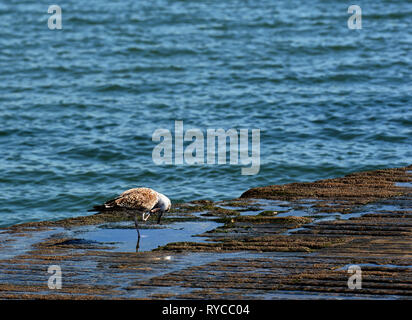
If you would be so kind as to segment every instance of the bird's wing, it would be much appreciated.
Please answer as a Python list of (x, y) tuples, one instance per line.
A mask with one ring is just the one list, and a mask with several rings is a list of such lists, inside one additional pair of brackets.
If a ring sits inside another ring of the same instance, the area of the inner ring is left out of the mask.
[(158, 197), (157, 193), (153, 190), (148, 188), (136, 188), (125, 191), (118, 198), (113, 201), (120, 207), (134, 209), (142, 211), (151, 210), (155, 206), (158, 201)]

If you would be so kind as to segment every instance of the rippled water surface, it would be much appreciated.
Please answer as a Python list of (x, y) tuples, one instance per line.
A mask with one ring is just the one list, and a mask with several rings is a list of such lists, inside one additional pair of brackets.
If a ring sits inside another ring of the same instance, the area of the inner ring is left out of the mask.
[[(184, 1), (144, 1), (68, 0), (60, 3), (63, 11), (63, 29), (51, 31), (47, 26), (49, 1), (9, 1), (0, 2), (0, 225), (84, 215), (91, 206), (134, 186), (150, 186), (170, 196), (174, 202), (205, 198), (218, 200), (236, 197), (251, 187), (338, 176), (355, 171), (408, 165), (412, 158), (412, 108), (411, 104), (412, 80), (412, 3), (408, 1), (361, 1), (363, 30), (349, 30), (347, 24), (349, 3), (338, 1), (313, 1), (293, 0), (271, 1), (212, 0)], [(156, 166), (152, 159), (153, 147), (152, 134), (158, 128), (174, 130), (174, 120), (183, 120), (185, 128), (261, 129), (261, 167), (258, 175), (242, 177), (239, 166), (220, 165), (198, 166)]]

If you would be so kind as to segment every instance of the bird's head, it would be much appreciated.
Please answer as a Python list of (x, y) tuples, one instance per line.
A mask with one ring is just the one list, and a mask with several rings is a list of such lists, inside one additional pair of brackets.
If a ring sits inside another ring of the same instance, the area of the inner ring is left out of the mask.
[(160, 208), (162, 212), (167, 212), (170, 210), (171, 206), (171, 202), (169, 198), (164, 195), (160, 193), (158, 193), (159, 200), (156, 206)]

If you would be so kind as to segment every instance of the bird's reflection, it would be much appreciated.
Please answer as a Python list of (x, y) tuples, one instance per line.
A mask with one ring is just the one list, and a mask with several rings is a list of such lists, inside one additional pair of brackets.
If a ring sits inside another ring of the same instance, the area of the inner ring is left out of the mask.
[[(140, 232), (138, 226), (138, 219), (139, 213), (136, 213), (134, 216), (135, 227), (137, 232), (137, 237), (136, 250), (136, 254), (139, 250), (140, 244), (140, 237), (141, 239)], [(152, 211), (142, 213), (142, 218), (143, 222), (146, 222), (150, 217), (153, 212), (153, 210), (150, 210)], [(160, 224), (161, 222), (161, 218), (164, 212), (165, 211), (157, 210), (159, 211), (154, 211), (158, 216), (157, 220), (157, 224)]]

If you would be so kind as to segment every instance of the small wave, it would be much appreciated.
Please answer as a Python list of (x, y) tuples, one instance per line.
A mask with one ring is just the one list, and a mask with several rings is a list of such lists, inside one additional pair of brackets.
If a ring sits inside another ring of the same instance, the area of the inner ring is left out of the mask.
[(362, 18), (366, 20), (381, 20), (394, 19), (401, 20), (399, 19), (409, 18), (412, 16), (412, 12), (410, 11), (406, 11), (402, 12), (400, 11), (398, 12), (382, 13), (380, 14), (363, 12), (363, 16)]
[(102, 18), (100, 13), (97, 15), (98, 19), (93, 19), (90, 17), (94, 16), (89, 12), (87, 13), (82, 14), (84, 15), (77, 14), (79, 15), (68, 17), (65, 21), (65, 23), (77, 26), (82, 25), (102, 25), (114, 23), (113, 18), (114, 17)]
[(369, 140), (374, 141), (396, 142), (402, 142), (407, 140), (409, 138), (405, 136), (393, 135), (388, 134), (384, 133), (379, 133), (377, 134), (376, 134), (369, 136)]
[(94, 89), (98, 92), (126, 92), (130, 91), (130, 87), (117, 84), (107, 84), (99, 86), (98, 86)]
[(129, 158), (124, 152), (117, 148), (109, 147), (111, 146), (103, 147), (89, 147), (89, 148), (82, 146), (83, 147), (70, 147), (63, 151), (56, 152), (58, 155), (73, 159), (87, 159), (99, 161), (110, 161), (112, 162), (118, 160), (124, 160)]

